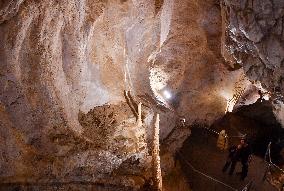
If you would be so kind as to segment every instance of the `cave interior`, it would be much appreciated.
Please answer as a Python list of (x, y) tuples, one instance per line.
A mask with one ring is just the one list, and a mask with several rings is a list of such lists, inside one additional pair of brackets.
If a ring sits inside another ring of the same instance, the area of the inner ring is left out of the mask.
[[(284, 186), (284, 6), (284, 0), (94, 0), (0, 0), (0, 187), (0, 191), (79, 191), (99, 190), (106, 191), (227, 191), (270, 191), (283, 190)], [(236, 171), (230, 175), (221, 171), (226, 161), (233, 161), (233, 156), (236, 164)], [(231, 146), (237, 146), (236, 155), (228, 156)], [(242, 159), (246, 146), (249, 154), (246, 163)], [(248, 173), (243, 177), (247, 167)]]

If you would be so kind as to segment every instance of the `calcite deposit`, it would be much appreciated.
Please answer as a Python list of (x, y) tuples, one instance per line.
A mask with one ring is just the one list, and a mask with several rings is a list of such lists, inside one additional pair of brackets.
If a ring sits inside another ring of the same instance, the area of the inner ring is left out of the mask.
[[(255, 102), (256, 91), (252, 91), (255, 81), (260, 82), (264, 89), (283, 93), (283, 60), (284, 56), (283, 41), (283, 2), (279, 0), (238, 1), (198, 0), (80, 0), (0, 0), (0, 151), (0, 185), (28, 183), (35, 186), (35, 183), (58, 184), (72, 182), (71, 187), (83, 182), (91, 184), (86, 189), (98, 188), (104, 185), (106, 189), (111, 187), (115, 190), (124, 189), (147, 189), (153, 185), (151, 153), (152, 149), (154, 116), (160, 113), (160, 140), (169, 138), (164, 154), (169, 157), (176, 152), (190, 134), (189, 125), (200, 123), (209, 125), (239, 104), (243, 95), (248, 96), (247, 102)], [(185, 127), (176, 128), (181, 117), (185, 119)], [(138, 117), (138, 104), (142, 102), (142, 114)], [(276, 112), (281, 116), (283, 110), (280, 105)], [(53, 189), (49, 184), (45, 189)]]
[(283, 94), (284, 88), (283, 83), (283, 79), (284, 48), (283, 44), (284, 36), (283, 28), (284, 10), (284, 1), (280, 0), (248, 0), (244, 1), (240, 0), (235, 1), (226, 0), (221, 1), (223, 26), (223, 45), (222, 52), (228, 63), (231, 67), (237, 64), (241, 65), (250, 80), (255, 82), (260, 81), (263, 87), (276, 94)]

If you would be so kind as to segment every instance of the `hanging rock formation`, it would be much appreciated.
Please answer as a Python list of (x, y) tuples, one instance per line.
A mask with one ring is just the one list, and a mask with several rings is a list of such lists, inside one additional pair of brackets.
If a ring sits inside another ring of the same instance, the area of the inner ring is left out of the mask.
[(280, 0), (239, 0), (235, 1), (227, 0), (221, 1), (222, 9), (223, 31), (222, 52), (227, 61), (230, 66), (239, 65), (243, 66), (245, 73), (251, 81), (258, 81), (262, 83), (263, 87), (272, 92), (284, 94), (284, 83), (283, 79), (284, 73), (284, 33), (283, 29), (284, 9), (284, 2)]
[[(147, 173), (151, 167), (150, 145), (153, 138), (153, 127), (154, 113), (160, 113), (160, 140), (166, 138), (172, 131), (180, 117), (185, 118), (187, 125), (198, 123), (212, 124), (215, 120), (223, 116), (229, 106), (233, 108), (242, 94), (251, 89), (252, 83), (247, 79), (260, 81), (268, 90), (276, 89), (283, 93), (282, 75), (283, 63), (283, 5), (282, 1), (248, 1), (244, 4), (228, 0), (222, 2), (221, 7), (218, 0), (191, 1), (181, 0), (108, 0), (85, 0), (81, 1), (69, 0), (36, 1), (32, 0), (0, 0), (0, 169), (0, 183), (27, 182), (78, 181), (117, 185), (140, 189), (151, 177)], [(180, 148), (187, 136), (182, 136), (175, 132), (173, 141), (170, 147), (171, 154)], [(130, 106), (124, 91), (130, 91), (136, 104)], [(137, 127), (137, 105), (142, 102), (142, 114)], [(190, 134), (189, 130), (183, 129), (186, 135)], [(223, 56), (232, 63), (225, 63)], [(245, 69), (236, 66), (236, 62)], [(281, 106), (277, 111), (282, 112)], [(235, 97), (239, 98), (230, 102)]]

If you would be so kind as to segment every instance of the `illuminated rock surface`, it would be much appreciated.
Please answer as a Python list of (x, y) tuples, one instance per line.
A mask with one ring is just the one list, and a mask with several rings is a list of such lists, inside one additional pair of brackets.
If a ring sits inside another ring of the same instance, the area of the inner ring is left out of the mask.
[(261, 0), (243, 1), (239, 0), (235, 1), (229, 0), (224, 0), (222, 3), (222, 16), (224, 24), (223, 32), (224, 36), (224, 55), (227, 55), (226, 52), (230, 52), (231, 56), (225, 57), (232, 65), (238, 63), (243, 66), (245, 72), (251, 81), (260, 81), (264, 87), (272, 92), (279, 93), (284, 91), (283, 80), (284, 49), (283, 45), (284, 35), (283, 29), (284, 9), (284, 2), (280, 0)]
[[(84, 182), (93, 184), (85, 187), (90, 189), (97, 184), (112, 185), (114, 190), (125, 189), (140, 189), (151, 181), (151, 143), (153, 139), (153, 118), (155, 113), (160, 113), (160, 140), (164, 139), (170, 135), (180, 117), (186, 118), (186, 126), (195, 123), (210, 124), (234, 108), (244, 93), (249, 97), (248, 102), (254, 102), (257, 95), (256, 91), (252, 91), (253, 86), (248, 79), (260, 81), (267, 90), (278, 89), (283, 92), (281, 82), (283, 74), (283, 32), (282, 28), (283, 12), (283, 1), (275, 1), (274, 6), (264, 4), (265, 10), (258, 6), (253, 7), (251, 14), (262, 13), (261, 19), (256, 20), (247, 13), (248, 7), (224, 1), (221, 10), (219, 1), (152, 0), (109, 0), (59, 1), (9, 0), (0, 1), (0, 150), (0, 183), (37, 183), (71, 182), (75, 185)], [(190, 129), (182, 129), (173, 133), (172, 142), (167, 152), (173, 153), (179, 148), (190, 133)], [(142, 126), (136, 124), (138, 102), (142, 102)], [(241, 56), (240, 63), (245, 69), (232, 69), (230, 65), (236, 65), (231, 55)], [(235, 26), (236, 15), (234, 11), (240, 9), (241, 19), (239, 25)], [(281, 104), (276, 112), (282, 121), (283, 111)], [(124, 91), (130, 91), (133, 100), (129, 100)], [(230, 55), (226, 51), (225, 46), (233, 49)], [(223, 13), (228, 9), (233, 16)], [(252, 48), (248, 52), (243, 46)], [(232, 63), (225, 62), (223, 56)], [(241, 40), (234, 40), (237, 35)], [(235, 31), (227, 27), (234, 27)]]

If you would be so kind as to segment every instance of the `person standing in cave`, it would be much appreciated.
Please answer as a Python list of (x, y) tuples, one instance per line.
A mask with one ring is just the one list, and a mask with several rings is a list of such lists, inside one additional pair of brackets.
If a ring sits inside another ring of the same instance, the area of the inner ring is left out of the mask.
[(246, 138), (242, 138), (241, 141), (241, 147), (239, 155), (242, 166), (241, 176), (241, 180), (244, 180), (246, 177), (248, 173), (248, 165), (251, 160), (251, 155), (252, 153), (250, 145), (249, 145), (247, 140)]
[(236, 164), (238, 161), (240, 156), (241, 144), (237, 145), (235, 145), (229, 148), (229, 154), (226, 162), (222, 170), (225, 173), (230, 166), (229, 175), (232, 175), (235, 169)]
[(244, 137), (242, 137), (240, 141), (240, 144), (236, 146), (236, 145), (233, 146), (229, 148), (229, 155), (225, 164), (222, 170), (224, 172), (226, 172), (229, 167), (230, 167), (229, 175), (232, 175), (235, 169), (237, 162), (240, 161), (242, 165), (242, 170), (240, 174), (241, 174), (241, 180), (244, 180), (247, 175), (248, 171), (248, 163), (250, 162), (251, 158), (251, 150), (246, 138)]

